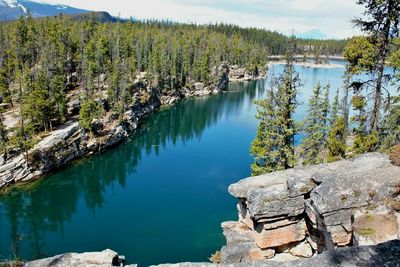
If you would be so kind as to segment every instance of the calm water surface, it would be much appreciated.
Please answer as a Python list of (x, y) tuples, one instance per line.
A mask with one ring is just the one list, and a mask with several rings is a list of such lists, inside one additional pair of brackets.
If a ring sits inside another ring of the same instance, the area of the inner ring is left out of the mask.
[[(237, 219), (235, 204), (236, 200), (228, 194), (227, 187), (242, 178), (249, 176), (252, 159), (249, 153), (249, 146), (255, 135), (257, 125), (254, 101), (264, 96), (267, 80), (254, 82), (231, 84), (228, 92), (214, 96), (185, 100), (170, 108), (161, 109), (143, 122), (141, 129), (128, 141), (109, 151), (75, 163), (41, 181), (20, 189), (15, 188), (10, 195), (0, 197), (0, 259), (13, 259), (15, 254), (24, 259), (31, 259), (69, 252), (97, 251), (110, 248), (126, 256), (129, 263), (138, 263), (142, 266), (159, 263), (189, 261), (204, 261), (225, 243), (220, 226), (221, 221)], [(340, 87), (344, 68), (326, 69), (310, 69), (298, 67), (304, 85), (299, 99), (305, 104), (316, 81), (330, 83), (333, 89)], [(296, 119), (304, 118), (306, 106), (298, 108)], [(280, 73), (283, 66), (273, 66), (273, 73)]]

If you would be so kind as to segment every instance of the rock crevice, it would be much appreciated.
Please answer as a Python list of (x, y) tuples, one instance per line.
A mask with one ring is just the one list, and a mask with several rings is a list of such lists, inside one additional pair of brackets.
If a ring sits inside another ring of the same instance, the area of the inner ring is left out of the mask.
[[(333, 163), (297, 168), (244, 179), (229, 187), (229, 192), (239, 199), (238, 210), (240, 219), (236, 222), (223, 223), (222, 227), (228, 243), (221, 251), (223, 263), (252, 262), (268, 259), (287, 261), (311, 257), (326, 250), (355, 245), (371, 245), (399, 238), (399, 212), (391, 208), (388, 204), (392, 202), (398, 193), (400, 186), (400, 168), (392, 165), (386, 155), (375, 153), (371, 153), (349, 160), (345, 160)], [(236, 239), (238, 235), (246, 238)]]

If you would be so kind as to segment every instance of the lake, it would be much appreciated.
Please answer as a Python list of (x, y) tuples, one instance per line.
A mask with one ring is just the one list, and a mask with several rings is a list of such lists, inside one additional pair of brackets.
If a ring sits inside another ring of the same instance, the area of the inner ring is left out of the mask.
[[(122, 144), (102, 154), (78, 161), (38, 182), (22, 187), (14, 188), (9, 195), (0, 197), (0, 259), (14, 259), (15, 255), (23, 259), (31, 259), (70, 252), (99, 251), (108, 248), (112, 249), (127, 257), (128, 262), (145, 266), (158, 263), (190, 261), (204, 261), (225, 243), (220, 226), (222, 221), (237, 220), (236, 200), (226, 192), (229, 185), (250, 175), (251, 156), (249, 152), (250, 143), (254, 139), (258, 123), (255, 117), (256, 109), (254, 101), (265, 96), (265, 88), (270, 85), (268, 79), (251, 82), (230, 84), (228, 92), (212, 96), (185, 100), (170, 108), (163, 108), (147, 118), (134, 136)], [(331, 96), (341, 84), (345, 68), (323, 69), (313, 69), (297, 67), (304, 86), (301, 90), (300, 101), (305, 103), (297, 109), (296, 120), (304, 118), (307, 109), (305, 105), (313, 87), (319, 81), (332, 84)], [(275, 74), (282, 71), (283, 65), (275, 65), (272, 70)]]

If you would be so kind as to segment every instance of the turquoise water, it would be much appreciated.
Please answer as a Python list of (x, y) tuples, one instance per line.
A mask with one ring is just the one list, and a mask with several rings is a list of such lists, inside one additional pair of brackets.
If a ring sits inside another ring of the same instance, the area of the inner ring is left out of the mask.
[[(126, 256), (129, 263), (138, 263), (142, 266), (159, 263), (189, 261), (204, 261), (225, 243), (220, 226), (221, 221), (237, 219), (235, 199), (228, 194), (227, 189), (229, 185), (249, 175), (252, 159), (249, 153), (249, 146), (255, 135), (257, 124), (254, 101), (264, 96), (268, 79), (254, 82), (230, 84), (228, 92), (213, 96), (185, 100), (172, 107), (161, 109), (143, 122), (140, 130), (128, 141), (104, 153), (76, 162), (43, 180), (23, 188), (15, 188), (10, 195), (0, 197), (0, 259), (13, 259), (15, 255), (27, 259), (50, 256), (66, 252), (96, 251), (110, 248)], [(310, 69), (298, 67), (304, 86), (301, 91), (300, 101), (306, 103), (312, 88), (317, 82), (330, 83), (333, 89), (340, 86), (344, 68), (326, 69)], [(303, 119), (306, 108), (303, 104), (296, 114), (296, 119)], [(281, 72), (283, 67), (278, 65), (273, 67), (275, 73)]]

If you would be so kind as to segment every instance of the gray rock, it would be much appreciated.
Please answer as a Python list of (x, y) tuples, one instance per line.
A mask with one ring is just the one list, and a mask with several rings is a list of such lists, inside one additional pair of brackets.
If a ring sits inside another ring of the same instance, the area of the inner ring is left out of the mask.
[(312, 174), (314, 173), (316, 168), (314, 167), (307, 167), (309, 168), (302, 169), (294, 168), (296, 169), (288, 170), (287, 173), (288, 177), (287, 178), (287, 183), (289, 191), (289, 196), (292, 198), (308, 194), (309, 193), (317, 186), (315, 182), (314, 182), (312, 178)]
[(252, 263), (219, 264), (201, 263), (188, 263), (168, 264), (158, 265), (164, 267), (200, 267), (204, 266), (211, 267), (278, 267), (316, 267), (358, 267), (363, 266), (367, 267), (384, 266), (400, 266), (400, 239), (372, 246), (348, 247), (327, 251), (308, 259), (303, 259), (287, 262), (275, 262), (273, 260), (265, 260)]
[[(340, 267), (379, 266), (400, 266), (400, 240), (395, 240), (371, 246), (346, 247), (328, 251), (307, 259), (303, 259), (287, 262), (276, 262), (272, 260), (262, 260), (251, 263), (242, 261), (240, 248), (236, 253), (230, 253), (238, 257), (231, 256), (232, 263), (213, 264), (211, 263), (185, 263), (167, 264), (155, 265), (159, 267), (220, 267), (245, 267), (249, 266), (256, 267), (290, 267), (294, 266), (305, 267)], [(118, 261), (118, 254), (110, 250), (106, 250), (102, 252), (76, 254), (74, 253), (65, 254), (45, 259), (25, 263), (24, 266), (29, 267), (60, 267), (69, 266), (76, 267), (91, 266), (95, 267), (102, 266), (112, 266), (113, 261)], [(132, 266), (136, 267), (136, 265), (125, 265)], [(226, 250), (225, 246), (222, 251)]]
[[(240, 200), (239, 211), (239, 220), (254, 232), (255, 242), (260, 248), (265, 249), (285, 246), (292, 243), (307, 240), (312, 243), (307, 252), (308, 257), (312, 246), (314, 251), (320, 252), (326, 249), (350, 245), (353, 240), (355, 244), (374, 244), (390, 240), (400, 236), (400, 216), (389, 207), (381, 214), (375, 214), (374, 225), (365, 222), (367, 215), (359, 219), (355, 215), (355, 211), (376, 205), (386, 206), (398, 197), (398, 189), (400, 185), (400, 168), (392, 165), (387, 156), (377, 153), (370, 153), (348, 160), (344, 160), (332, 163), (297, 168), (244, 179), (230, 186), (228, 191)], [(299, 222), (307, 221), (307, 227), (303, 226)], [(368, 237), (363, 236), (358, 233), (367, 233)], [(235, 250), (240, 247), (237, 241)], [(385, 224), (391, 227), (381, 227)], [(359, 225), (369, 225), (363, 228)]]
[(252, 190), (266, 187), (275, 186), (279, 186), (285, 187), (287, 183), (285, 172), (281, 171), (282, 172), (277, 172), (259, 176), (246, 178), (236, 183), (229, 186), (228, 190), (230, 194), (240, 199), (246, 199)]
[(368, 205), (370, 201), (382, 200), (393, 195), (396, 190), (396, 186), (400, 183), (400, 168), (393, 166), (385, 166), (380, 168), (369, 170), (358, 170), (354, 172), (351, 168), (348, 173), (341, 171), (335, 175), (336, 179), (327, 179), (311, 193), (311, 198), (320, 213), (322, 214), (339, 210), (346, 209), (356, 208)]
[(200, 82), (197, 82), (193, 84), (195, 92), (196, 91), (201, 91), (205, 88), (205, 84)]
[(66, 125), (59, 129), (54, 131), (47, 137), (46, 137), (39, 142), (35, 147), (35, 149), (42, 150), (50, 149), (59, 145), (64, 145), (66, 140), (78, 131), (80, 130), (80, 127), (78, 122), (74, 122), (72, 123), (67, 123)]
[(82, 254), (74, 253), (69, 253), (56, 256), (49, 258), (34, 261), (24, 264), (24, 267), (78, 267), (82, 266), (91, 267), (102, 267), (119, 266), (118, 261), (118, 253), (108, 249), (101, 252), (97, 252), (81, 253)]
[(289, 252), (293, 255), (299, 257), (308, 258), (312, 256), (313, 256), (313, 251), (311, 245), (306, 241), (303, 242), (290, 249)]
[(245, 225), (243, 223), (230, 221), (232, 222), (223, 222), (221, 225), (225, 238), (226, 236), (227, 244), (230, 245), (238, 243), (254, 243), (254, 236), (252, 235), (252, 231)]
[(285, 191), (280, 191), (280, 186), (273, 186), (267, 188), (257, 189), (252, 191), (248, 199), (248, 206), (251, 216), (256, 220), (264, 218), (270, 218), (286, 216), (289, 217), (294, 217), (299, 215), (304, 212), (304, 197), (302, 196), (290, 198), (287, 190)]
[(92, 130), (95, 135), (100, 135), (104, 127), (103, 123), (99, 120), (97, 119), (93, 119), (92, 123), (91, 121), (91, 126)]
[(79, 114), (79, 112), (81, 108), (81, 102), (80, 98), (78, 98), (68, 102), (67, 106), (67, 110), (70, 115), (75, 115)]

